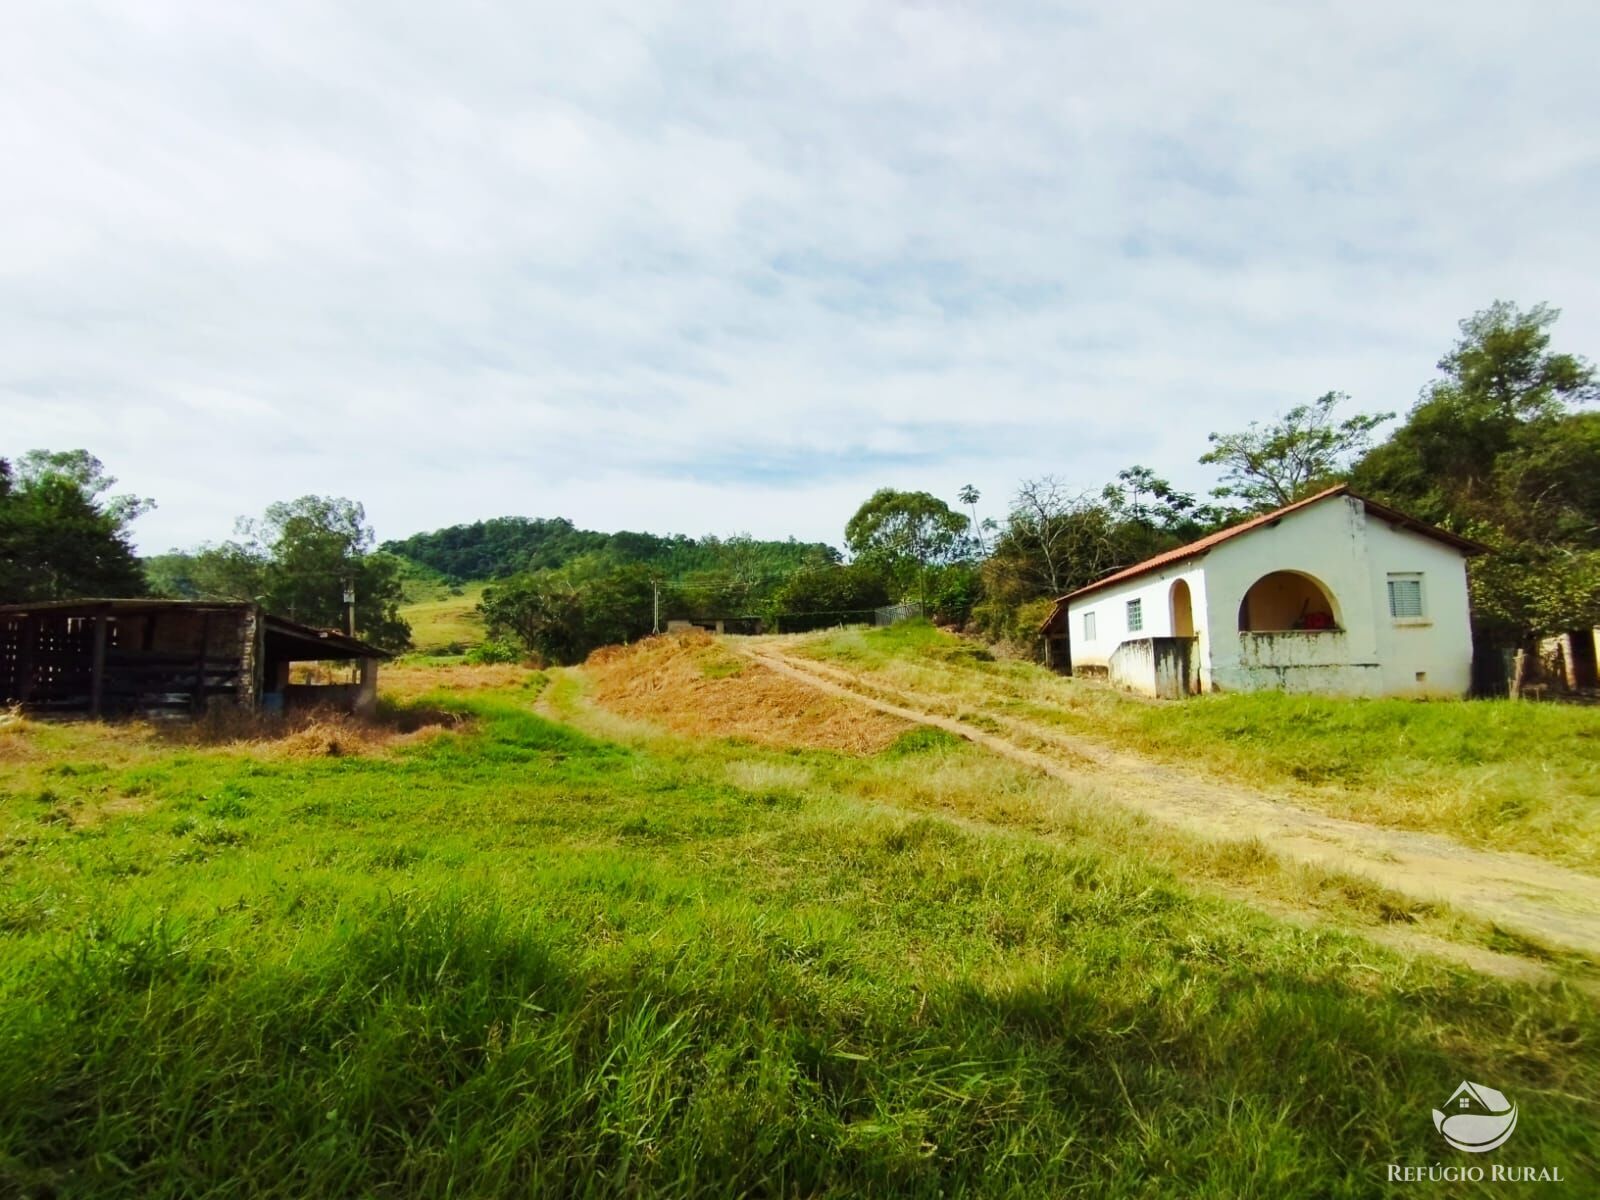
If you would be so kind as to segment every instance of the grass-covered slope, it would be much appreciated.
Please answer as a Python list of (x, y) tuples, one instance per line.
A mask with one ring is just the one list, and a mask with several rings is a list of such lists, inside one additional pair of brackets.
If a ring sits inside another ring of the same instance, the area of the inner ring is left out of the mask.
[(455, 652), (480, 644), (486, 637), (484, 621), (478, 607), (486, 585), (480, 581), (460, 585), (447, 585), (424, 591), (401, 606), (400, 615), (410, 625), (412, 644), (417, 653)]
[[(269, 746), (174, 746), (137, 732), (23, 725), (0, 736), (0, 1194), (113, 1197), (280, 1195), (861, 1195), (1324, 1196), (1385, 1194), (1388, 1162), (1428, 1165), (1447, 1154), (1428, 1116), (1463, 1077), (1490, 1082), (1523, 1105), (1514, 1157), (1592, 1180), (1600, 1150), (1600, 1021), (1587, 994), (1494, 982), (1201, 896), (1086, 814), (1042, 837), (1018, 774), (945, 736), (915, 730), (874, 756), (759, 748), (733, 741), (593, 740), (530, 714), (539, 677), (505, 669), (501, 690), (452, 701), (474, 724), (349, 756), (274, 755)], [(982, 803), (983, 823), (956, 815)]]
[(919, 622), (879, 630), (846, 630), (820, 636), (796, 648), (798, 652), (850, 665), (885, 681), (944, 696), (974, 714), (1014, 715), (1104, 740), (1245, 784), (1274, 789), (1343, 817), (1446, 834), (1485, 848), (1523, 851), (1589, 870), (1600, 869), (1600, 708), (1497, 700), (1455, 701), (1290, 696), (1274, 692), (1198, 696), (1177, 702), (1149, 702), (1101, 685), (1059, 677), (1033, 664), (996, 660), (975, 644)]

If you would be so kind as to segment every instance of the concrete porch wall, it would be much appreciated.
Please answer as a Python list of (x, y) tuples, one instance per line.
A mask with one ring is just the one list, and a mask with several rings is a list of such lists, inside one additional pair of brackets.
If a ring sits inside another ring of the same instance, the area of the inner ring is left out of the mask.
[(1239, 632), (1237, 657), (1224, 667), (1213, 666), (1211, 685), (1218, 691), (1280, 690), (1289, 692), (1360, 695), (1379, 695), (1384, 689), (1382, 668), (1376, 661), (1354, 661), (1348, 634), (1341, 630), (1319, 631)]
[(1123, 641), (1110, 656), (1107, 671), (1109, 681), (1122, 688), (1154, 697), (1177, 699), (1198, 691), (1198, 680), (1192, 638), (1152, 637)]

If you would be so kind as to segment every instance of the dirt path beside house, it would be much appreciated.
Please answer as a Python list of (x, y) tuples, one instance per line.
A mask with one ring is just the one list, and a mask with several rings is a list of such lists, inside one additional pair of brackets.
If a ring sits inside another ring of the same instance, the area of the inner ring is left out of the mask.
[(776, 640), (730, 642), (742, 653), (774, 672), (828, 694), (851, 698), (891, 716), (937, 727), (1108, 800), (1209, 839), (1258, 840), (1268, 849), (1288, 859), (1366, 877), (1406, 895), (1448, 903), (1463, 912), (1553, 945), (1600, 957), (1600, 879), (1523, 854), (1473, 849), (1441, 835), (1375, 826), (1308, 811), (1260, 791), (1238, 787), (1020, 719), (983, 714), (985, 729), (950, 714), (948, 698), (889, 688), (852, 670), (787, 654)]

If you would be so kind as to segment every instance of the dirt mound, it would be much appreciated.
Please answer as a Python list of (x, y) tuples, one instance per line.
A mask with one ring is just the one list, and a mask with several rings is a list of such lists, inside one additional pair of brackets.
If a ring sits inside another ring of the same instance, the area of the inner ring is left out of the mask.
[(737, 737), (772, 746), (825, 748), (866, 755), (881, 750), (909, 727), (909, 723), (845, 699), (824, 695), (727, 649), (707, 633), (656, 636), (630, 646), (601, 648), (590, 657), (583, 668), (594, 684), (594, 697), (605, 709), (692, 736)]

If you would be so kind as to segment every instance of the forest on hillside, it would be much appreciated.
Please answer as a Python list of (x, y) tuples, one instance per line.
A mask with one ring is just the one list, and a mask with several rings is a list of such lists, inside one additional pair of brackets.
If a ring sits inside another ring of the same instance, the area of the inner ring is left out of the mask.
[(431, 569), (451, 582), (501, 579), (521, 572), (557, 568), (586, 555), (597, 555), (618, 564), (645, 564), (672, 578), (726, 566), (730, 559), (740, 559), (748, 570), (765, 574), (785, 573), (808, 565), (840, 561), (840, 553), (828, 544), (709, 536), (699, 538), (628, 531), (609, 533), (579, 529), (569, 519), (507, 516), (457, 525), (384, 543), (381, 549)]

